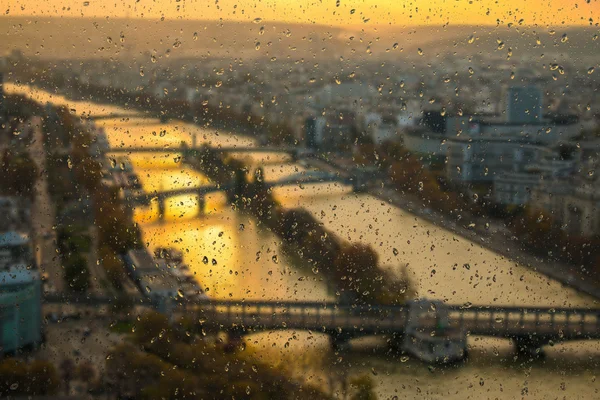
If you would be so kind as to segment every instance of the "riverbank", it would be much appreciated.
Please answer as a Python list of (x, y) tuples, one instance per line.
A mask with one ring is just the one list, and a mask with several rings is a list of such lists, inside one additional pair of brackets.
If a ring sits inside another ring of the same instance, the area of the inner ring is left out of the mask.
[[(368, 194), (403, 210), (413, 215), (456, 234), (473, 241), (490, 250), (526, 267), (595, 298), (600, 300), (600, 287), (596, 284), (585, 281), (585, 277), (570, 271), (576, 266), (553, 260), (547, 260), (517, 248), (518, 240), (514, 235), (499, 223), (488, 218), (474, 217), (462, 224), (449, 219), (439, 211), (432, 210), (425, 205), (421, 205), (422, 201), (416, 196), (400, 192), (385, 185), (379, 188), (370, 188)], [(343, 173), (347, 170), (347, 166), (343, 159), (334, 157), (313, 161), (309, 164), (317, 168), (329, 170), (330, 172)]]

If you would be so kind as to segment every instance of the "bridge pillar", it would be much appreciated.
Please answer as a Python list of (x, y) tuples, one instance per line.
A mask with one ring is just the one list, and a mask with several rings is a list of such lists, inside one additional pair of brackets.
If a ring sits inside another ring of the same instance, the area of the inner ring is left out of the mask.
[(396, 332), (389, 337), (387, 341), (390, 352), (396, 354), (400, 355), (403, 351), (402, 349), (404, 338), (404, 334)]
[(243, 348), (243, 332), (238, 329), (232, 329), (227, 332), (227, 341), (224, 346), (224, 351), (228, 353), (232, 353), (239, 349)]
[(366, 191), (366, 187), (365, 180), (359, 175), (355, 175), (353, 180), (352, 181), (352, 185), (353, 191), (357, 193), (364, 192)]
[(237, 170), (235, 174), (234, 183), (234, 196), (240, 200), (243, 196), (247, 182), (246, 181), (245, 172), (241, 170)]
[(204, 215), (205, 207), (205, 199), (203, 195), (199, 195), (198, 198), (198, 216), (202, 216)]
[(513, 339), (514, 344), (517, 355), (534, 359), (541, 358), (545, 356), (545, 354), (542, 347), (544, 344), (540, 337), (538, 338), (530, 336), (524, 336), (520, 337), (517, 337)]
[(161, 198), (158, 198), (158, 212), (159, 220), (163, 220), (165, 216), (166, 209), (165, 200)]
[(347, 351), (350, 347), (349, 341), (350, 337), (341, 333), (336, 332), (334, 333), (330, 333), (330, 341), (332, 349), (335, 352), (343, 351)]

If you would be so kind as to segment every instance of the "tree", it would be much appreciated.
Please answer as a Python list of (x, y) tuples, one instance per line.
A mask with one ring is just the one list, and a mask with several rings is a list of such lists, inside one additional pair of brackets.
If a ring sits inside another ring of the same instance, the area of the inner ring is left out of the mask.
[(29, 364), (16, 359), (6, 359), (0, 363), (0, 396), (5, 396), (8, 392), (12, 395), (26, 394), (29, 395), (51, 395), (56, 393), (59, 387), (59, 380), (55, 368), (50, 362), (42, 360), (34, 360)]
[(121, 258), (112, 248), (107, 245), (103, 245), (99, 250), (99, 256), (101, 264), (105, 271), (108, 279), (112, 286), (120, 290), (123, 286), (123, 281), (126, 279), (125, 266)]
[(80, 253), (74, 253), (67, 258), (64, 262), (64, 276), (65, 282), (70, 289), (75, 292), (86, 292), (89, 287), (89, 279), (90, 275), (87, 266), (87, 260)]
[(81, 381), (85, 382), (88, 386), (93, 381), (96, 376), (96, 369), (92, 363), (88, 360), (83, 360), (76, 368), (75, 374)]
[(64, 383), (65, 387), (65, 393), (68, 395), (70, 392), (70, 384), (74, 376), (75, 368), (75, 364), (72, 359), (68, 358), (62, 360), (59, 367), (61, 372), (61, 378)]
[(375, 286), (375, 280), (381, 274), (378, 270), (378, 256), (370, 246), (358, 243), (344, 246), (339, 252), (334, 264), (336, 273), (340, 282), (342, 282), (345, 296), (350, 300), (356, 300), (360, 299), (367, 301), (373, 298), (373, 291), (378, 289), (379, 285)]
[(377, 400), (377, 396), (374, 390), (374, 385), (372, 380), (367, 376), (360, 376), (362, 377), (353, 378), (350, 383), (352, 387), (355, 391), (350, 398), (353, 400)]
[(6, 149), (3, 154), (2, 159), (2, 167), (4, 172), (0, 178), (0, 185), (11, 194), (33, 196), (33, 190), (37, 177), (38, 173), (36, 165), (30, 157), (28, 153), (12, 153), (10, 149)]

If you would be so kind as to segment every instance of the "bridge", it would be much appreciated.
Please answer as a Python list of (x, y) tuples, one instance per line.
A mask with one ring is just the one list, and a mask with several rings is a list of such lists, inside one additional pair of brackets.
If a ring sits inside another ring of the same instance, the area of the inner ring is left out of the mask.
[[(263, 331), (286, 330), (305, 330), (330, 336), (332, 345), (338, 348), (354, 338), (372, 336), (403, 337), (409, 328), (413, 307), (406, 305), (397, 306), (342, 304), (330, 302), (313, 302), (216, 300), (208, 299), (196, 301), (169, 298), (166, 314), (173, 318), (186, 317), (196, 321), (205, 321), (206, 325), (228, 334), (230, 342), (234, 345), (246, 335)], [(512, 340), (518, 352), (531, 355), (539, 352), (542, 346), (563, 341), (600, 339), (600, 309), (572, 308), (477, 306), (449, 305), (438, 302), (421, 300), (423, 314), (418, 320), (418, 329), (433, 334), (438, 328), (440, 312), (447, 315), (447, 328), (468, 335), (506, 338)], [(79, 296), (55, 294), (45, 296), (44, 303), (96, 308), (101, 305), (113, 305), (118, 300), (109, 297), (95, 296)], [(131, 299), (131, 304), (151, 308), (156, 307), (156, 300), (141, 296)], [(435, 310), (431, 304), (437, 304)]]
[[(199, 214), (202, 215), (205, 209), (205, 196), (212, 193), (219, 192), (230, 192), (236, 189), (236, 184), (233, 182), (227, 185), (218, 185), (212, 184), (195, 187), (180, 188), (149, 193), (141, 193), (125, 195), (125, 199), (131, 206), (140, 205), (148, 205), (153, 201), (158, 202), (159, 216), (165, 216), (166, 202), (168, 198), (184, 195), (198, 196), (198, 204)], [(294, 175), (277, 180), (264, 182), (263, 185), (266, 189), (272, 189), (276, 187), (280, 187), (296, 185), (308, 185), (330, 183), (352, 186), (354, 191), (358, 191), (362, 189), (361, 180), (355, 177), (341, 177), (335, 174), (313, 171)]]
[(134, 112), (130, 113), (114, 113), (104, 114), (92, 115), (86, 116), (86, 119), (92, 120), (94, 121), (108, 119), (122, 119), (137, 118), (141, 118), (148, 117), (148, 116), (142, 113), (137, 113)]
[[(305, 151), (306, 150), (295, 147), (264, 146), (256, 147), (226, 146), (222, 146), (218, 147), (210, 147), (211, 151), (222, 153), (285, 153), (295, 155)], [(190, 147), (163, 147), (142, 146), (138, 147), (118, 147), (107, 150), (107, 153), (112, 154), (116, 154), (125, 153), (129, 154), (138, 153), (183, 153), (197, 151), (201, 151), (203, 147), (194, 146)]]

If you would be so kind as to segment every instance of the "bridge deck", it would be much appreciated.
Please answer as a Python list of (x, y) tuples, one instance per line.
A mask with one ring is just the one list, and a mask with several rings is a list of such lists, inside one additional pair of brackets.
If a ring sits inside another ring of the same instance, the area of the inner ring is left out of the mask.
[[(402, 332), (407, 328), (409, 307), (386, 308), (378, 310), (353, 309), (346, 307), (319, 307), (289, 304), (283, 305), (259, 303), (261, 304), (210, 304), (189, 308), (183, 313), (192, 312), (200, 314), (223, 327), (237, 327), (250, 330), (300, 329), (318, 331), (334, 331), (340, 329), (344, 331), (365, 334)], [(579, 338), (600, 338), (600, 312), (565, 309), (551, 312), (541, 310), (509, 309), (498, 308), (472, 311), (455, 309), (450, 312), (448, 328), (464, 331), (473, 335), (504, 337), (520, 337), (532, 334), (540, 338), (552, 338), (568, 340)], [(435, 332), (437, 321), (433, 316), (419, 319), (419, 329), (428, 332)]]
[[(152, 199), (156, 199), (162, 201), (168, 198), (183, 195), (194, 195), (203, 196), (207, 194), (222, 191), (227, 191), (233, 189), (233, 184), (229, 185), (215, 185), (213, 184), (196, 187), (175, 189), (160, 192), (150, 193), (145, 193), (128, 196), (127, 201), (136, 204), (148, 204)], [(298, 185), (313, 185), (333, 183), (337, 183), (343, 185), (352, 185), (352, 180), (333, 176), (325, 178), (315, 178), (309, 177), (305, 178), (291, 179), (286, 178), (274, 181), (266, 181), (263, 185), (267, 188), (271, 188)]]
[[(290, 329), (332, 333), (340, 331), (356, 336), (372, 334), (385, 334), (403, 332), (407, 326), (409, 315), (409, 306), (369, 306), (361, 307), (325, 302), (298, 302), (205, 300), (200, 302), (175, 304), (171, 313), (173, 317), (188, 316), (217, 324), (224, 330), (240, 330), (246, 332), (266, 330), (281, 330)], [(586, 309), (511, 307), (488, 307), (482, 306), (467, 308), (452, 305), (446, 307), (449, 312), (449, 328), (455, 328), (474, 335), (514, 338), (530, 336), (542, 340), (557, 340), (600, 339), (600, 310)], [(78, 297), (59, 295), (45, 297), (45, 302), (95, 307), (102, 304), (112, 304), (117, 300), (106, 297)], [(419, 319), (419, 329), (425, 332), (437, 332), (437, 320), (429, 315)], [(152, 307), (151, 301), (141, 297), (133, 299), (135, 304), (146, 307)]]
[[(256, 147), (235, 147), (210, 147), (211, 151), (222, 153), (295, 153), (302, 150), (294, 147), (270, 147), (266, 146)], [(204, 147), (197, 147), (193, 148), (189, 147), (155, 147), (148, 146), (144, 147), (118, 147), (110, 149), (106, 152), (111, 154), (120, 153), (166, 153), (192, 151), (201, 151)]]

